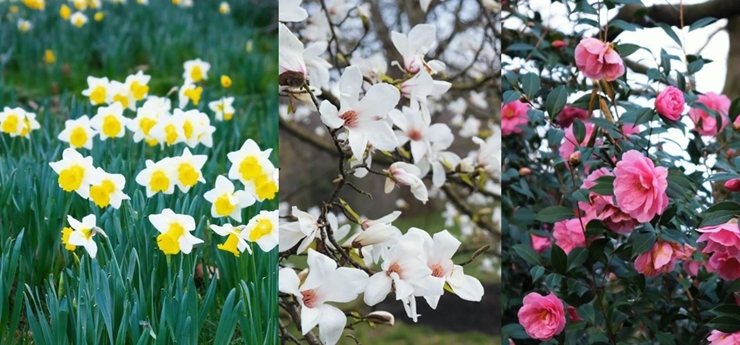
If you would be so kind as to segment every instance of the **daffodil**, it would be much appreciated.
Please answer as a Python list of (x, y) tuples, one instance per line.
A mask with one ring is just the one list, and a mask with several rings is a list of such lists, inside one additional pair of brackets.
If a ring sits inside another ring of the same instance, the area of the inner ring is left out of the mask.
[(122, 115), (123, 113), (123, 106), (118, 102), (116, 102), (107, 107), (99, 107), (97, 113), (90, 121), (90, 126), (99, 133), (100, 139), (104, 141), (108, 138), (119, 138), (125, 136), (125, 130), (130, 120)]
[(88, 88), (82, 91), (82, 95), (89, 97), (90, 101), (93, 106), (99, 105), (105, 103), (108, 99), (108, 90), (110, 86), (110, 82), (107, 77), (99, 78), (92, 77), (88, 77), (87, 80)]
[(252, 255), (251, 249), (248, 245), (242, 235), (243, 226), (239, 226), (235, 227), (228, 223), (221, 226), (213, 224), (209, 226), (214, 232), (221, 236), (228, 236), (226, 240), (223, 244), (218, 244), (217, 248), (231, 253), (238, 257), (243, 253), (245, 249)]
[(75, 26), (79, 28), (83, 26), (87, 23), (88, 19), (86, 15), (84, 13), (80, 12), (75, 12), (75, 13), (71, 15), (70, 20), (71, 23)]
[(178, 187), (183, 193), (187, 193), (189, 189), (199, 182), (205, 183), (206, 181), (201, 172), (202, 167), (204, 166), (207, 160), (207, 155), (192, 155), (188, 148), (186, 147), (181, 156), (172, 158), (171, 163), (176, 172), (176, 177), (175, 182)]
[(99, 207), (103, 208), (109, 206), (109, 205), (116, 209), (120, 208), (122, 200), (130, 200), (129, 196), (123, 193), (126, 181), (124, 175), (107, 173), (102, 168), (98, 168), (91, 174), (89, 198)]
[(259, 175), (255, 178), (244, 182), (245, 190), (255, 196), (255, 198), (261, 202), (265, 200), (271, 200), (276, 197), (278, 190), (278, 182), (276, 176), (279, 170), (272, 168), (271, 163), (269, 168), (273, 169), (271, 174), (265, 173)]
[(125, 84), (129, 90), (129, 94), (132, 99), (133, 97), (134, 103), (137, 101), (143, 100), (146, 98), (149, 91), (149, 87), (148, 84), (151, 78), (151, 76), (143, 74), (143, 71), (138, 71), (137, 74), (128, 76), (125, 81)]
[(89, 215), (83, 218), (81, 222), (68, 215), (67, 218), (69, 225), (75, 230), (70, 233), (65, 246), (83, 246), (91, 257), (95, 259), (97, 251), (97, 245), (93, 238), (98, 233), (107, 238), (107, 236), (103, 230), (96, 226), (96, 219), (95, 215)]
[(219, 6), (219, 12), (222, 14), (228, 14), (230, 11), (230, 7), (228, 3), (224, 1), (225, 2), (221, 2)]
[(17, 24), (18, 29), (21, 33), (25, 33), (32, 29), (33, 26), (31, 22), (27, 20), (19, 19), (18, 23)]
[(129, 121), (127, 124), (128, 129), (134, 133), (133, 138), (135, 142), (139, 142), (143, 139), (155, 145), (159, 142), (151, 133), (152, 128), (158, 123), (160, 117), (167, 116), (169, 108), (165, 108), (166, 104), (161, 104), (157, 101), (151, 101), (148, 99), (142, 106), (137, 109), (137, 116)]
[(262, 251), (268, 252), (275, 248), (279, 243), (279, 237), (278, 210), (268, 211), (262, 210), (259, 214), (255, 215), (247, 224), (241, 234), (247, 240), (258, 244)]
[(184, 68), (183, 79), (188, 83), (196, 83), (208, 79), (207, 75), (210, 69), (210, 64), (200, 59), (196, 59), (184, 62)]
[(72, 148), (67, 148), (62, 153), (62, 160), (49, 163), (52, 169), (59, 175), (58, 180), (58, 184), (64, 191), (69, 192), (74, 191), (87, 200), (89, 196), (89, 184), (94, 170), (92, 157), (84, 157), (78, 152)]
[(224, 88), (228, 88), (232, 85), (232, 81), (230, 77), (227, 75), (222, 75), (220, 80), (221, 84)]
[(178, 98), (178, 107), (183, 110), (188, 104), (188, 103), (192, 102), (194, 106), (198, 106), (203, 90), (201, 86), (197, 86), (193, 83), (187, 80), (184, 85), (179, 89)]
[(25, 117), (23, 121), (24, 125), (22, 130), (21, 131), (20, 136), (23, 137), (28, 137), (29, 133), (32, 131), (40, 128), (40, 124), (39, 123), (36, 119), (36, 113), (24, 112)]
[(76, 247), (75, 245), (69, 243), (69, 238), (71, 234), (74, 230), (70, 227), (66, 227), (62, 229), (62, 239), (61, 237), (62, 242), (65, 246), (65, 249), (69, 251), (73, 251), (77, 248)]
[(101, 8), (102, 4), (101, 0), (88, 0), (88, 6), (92, 9), (97, 9)]
[(102, 21), (104, 18), (104, 12), (100, 11), (94, 14), (94, 20), (98, 22)]
[(19, 136), (26, 137), (31, 130), (40, 128), (39, 124), (35, 119), (35, 114), (28, 113), (21, 108), (13, 108), (5, 107), (3, 111), (0, 114), (0, 132), (8, 134), (12, 137)]
[(213, 101), (208, 104), (210, 110), (215, 113), (215, 119), (218, 121), (231, 120), (235, 112), (233, 105), (234, 97), (222, 97), (221, 99)]
[(161, 116), (157, 119), (157, 123), (150, 129), (150, 135), (154, 138), (156, 138), (159, 143), (166, 144), (168, 147), (184, 141), (185, 139), (185, 135), (183, 126), (184, 122), (184, 118), (181, 112), (176, 112), (175, 115), (167, 115)]
[(136, 109), (136, 100), (131, 93), (129, 86), (116, 80), (111, 80), (109, 87), (109, 98), (105, 101), (109, 104), (112, 104), (116, 102), (120, 102), (124, 109), (127, 108), (133, 111), (137, 110)]
[(228, 216), (241, 223), (241, 213), (242, 209), (255, 204), (255, 199), (250, 194), (244, 191), (235, 191), (234, 184), (228, 179), (221, 174), (216, 178), (215, 188), (205, 193), (203, 197), (212, 204), (211, 211), (211, 216), (216, 218)]
[(146, 168), (137, 174), (135, 181), (140, 185), (146, 187), (146, 194), (148, 198), (159, 192), (166, 194), (173, 194), (177, 177), (172, 162), (172, 158), (165, 158), (155, 163), (151, 160), (145, 161)]
[(239, 180), (244, 184), (256, 179), (265, 177), (264, 175), (272, 174), (275, 169), (273, 165), (269, 159), (272, 149), (261, 150), (255, 141), (248, 138), (238, 151), (228, 153), (227, 157), (232, 164), (228, 174), (229, 179), (235, 180)]
[(98, 133), (90, 126), (90, 121), (87, 115), (84, 115), (79, 118), (74, 120), (66, 120), (64, 129), (58, 136), (59, 140), (69, 143), (72, 148), (81, 148), (92, 149), (94, 135)]
[(43, 0), (22, 0), (23, 4), (32, 9), (42, 11), (45, 7), (45, 1)]
[(73, 5), (77, 10), (82, 11), (86, 10), (88, 6), (88, 1), (86, 0), (72, 0)]
[(60, 8), (59, 13), (60, 17), (65, 20), (69, 20), (69, 19), (71, 15), (71, 9), (68, 5), (64, 4), (62, 4)]
[(45, 51), (43, 61), (47, 64), (53, 64), (56, 60), (56, 58), (52, 50), (48, 49), (46, 50)]
[[(195, 109), (184, 112), (179, 109), (175, 109), (172, 117), (180, 117), (178, 123), (181, 123), (182, 127), (183, 141), (189, 147), (193, 148), (199, 144), (203, 140), (207, 140), (212, 137), (210, 134), (214, 131), (216, 127), (210, 128), (210, 120), (206, 114), (200, 112), (199, 110)], [(211, 147), (210, 143), (205, 146)]]
[(168, 255), (173, 255), (177, 254), (181, 251), (186, 254), (190, 253), (194, 245), (203, 243), (203, 240), (197, 238), (190, 233), (197, 227), (194, 219), (191, 215), (177, 214), (170, 209), (166, 208), (159, 214), (153, 214), (148, 216), (149, 220), (152, 224), (160, 233), (157, 239), (158, 248)]

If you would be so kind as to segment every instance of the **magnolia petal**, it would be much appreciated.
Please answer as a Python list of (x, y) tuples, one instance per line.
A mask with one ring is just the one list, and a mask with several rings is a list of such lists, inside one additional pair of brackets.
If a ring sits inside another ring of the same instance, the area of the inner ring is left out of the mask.
[(345, 313), (333, 306), (329, 305), (323, 305), (319, 307), (322, 313), (319, 323), (319, 336), (322, 342), (326, 345), (335, 345), (340, 339), (346, 323), (346, 318)]

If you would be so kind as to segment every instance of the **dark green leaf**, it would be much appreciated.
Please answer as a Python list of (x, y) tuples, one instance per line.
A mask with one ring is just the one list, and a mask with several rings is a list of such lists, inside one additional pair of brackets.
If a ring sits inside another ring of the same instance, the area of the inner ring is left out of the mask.
[(533, 265), (539, 265), (539, 266), (543, 265), (540, 255), (535, 252), (530, 246), (523, 244), (518, 244), (512, 247), (515, 252), (516, 252), (519, 257), (523, 259), (529, 263)]
[(587, 249), (583, 247), (577, 247), (572, 249), (568, 256), (568, 271), (569, 271), (581, 266), (588, 258), (589, 254)]
[(553, 244), (551, 248), (551, 256), (550, 260), (556, 273), (564, 274), (568, 273), (567, 272), (567, 262), (568, 258), (564, 251), (557, 244)]
[(520, 77), (522, 85), (522, 90), (526, 96), (527, 95), (530, 100), (533, 99), (536, 94), (540, 88), (540, 78), (536, 74), (532, 73), (528, 73)]
[(632, 54), (641, 48), (639, 45), (626, 43), (624, 44), (617, 45), (616, 49), (623, 58), (628, 56)]
[(592, 304), (587, 304), (580, 306), (577, 310), (579, 316), (586, 321), (592, 324), (596, 324), (596, 315), (595, 310)]
[(709, 321), (705, 326), (710, 329), (714, 329), (726, 333), (734, 333), (740, 331), (740, 316), (736, 316), (722, 315), (724, 316), (719, 316)]
[(530, 274), (532, 278), (532, 281), (535, 282), (540, 278), (541, 278), (544, 273), (544, 267), (540, 266), (535, 266), (530, 269)]
[(536, 220), (546, 223), (553, 223), (574, 217), (574, 213), (572, 209), (567, 207), (559, 206), (550, 206), (540, 211), (537, 215)]
[(549, 115), (551, 120), (555, 118), (560, 112), (564, 107), (567, 101), (568, 93), (566, 88), (562, 84), (551, 91), (548, 95), (545, 102), (545, 108)]
[(634, 231), (630, 236), (629, 240), (632, 244), (633, 249), (632, 256), (635, 256), (646, 252), (651, 249), (654, 244), (656, 240), (656, 234), (652, 232), (644, 232)]
[(701, 58), (690, 63), (689, 64), (687, 70), (689, 74), (694, 74), (696, 73), (702, 69), (704, 65), (704, 62)]
[(584, 124), (580, 119), (576, 118), (573, 123), (572, 125), (573, 131), (573, 133), (576, 139), (576, 142), (581, 143), (584, 141), (586, 133), (586, 128)]
[(520, 92), (512, 90), (508, 90), (503, 93), (503, 101), (504, 105), (514, 101), (519, 100), (521, 95)]
[(705, 17), (698, 20), (691, 24), (689, 28), (689, 32), (690, 32), (694, 30), (702, 28), (713, 23), (718, 20), (716, 19), (718, 18), (710, 17)]
[(658, 26), (662, 28), (667, 35), (672, 39), (673, 39), (676, 44), (680, 47), (682, 46), (681, 41), (677, 34), (676, 33), (672, 28), (672, 27), (667, 24), (663, 23), (657, 23)]

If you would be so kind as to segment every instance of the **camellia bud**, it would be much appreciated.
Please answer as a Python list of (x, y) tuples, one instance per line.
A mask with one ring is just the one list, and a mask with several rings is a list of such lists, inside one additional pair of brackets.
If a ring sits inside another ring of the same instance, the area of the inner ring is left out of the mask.
[(519, 169), (519, 174), (522, 176), (530, 175), (531, 171), (530, 169), (526, 167), (523, 167)]
[(365, 315), (365, 319), (376, 324), (380, 324), (389, 326), (393, 326), (395, 322), (394, 316), (390, 313), (386, 311), (375, 311)]
[(730, 148), (729, 150), (728, 148), (725, 154), (727, 158), (731, 158), (735, 156), (736, 152), (735, 150)]
[(735, 178), (725, 182), (724, 187), (733, 192), (740, 192), (740, 179), (736, 178)]
[(571, 167), (575, 167), (579, 165), (581, 161), (581, 153), (578, 151), (574, 152), (569, 156), (569, 161), (568, 161)]
[(560, 40), (556, 40), (552, 42), (552, 46), (557, 49), (561, 49), (562, 48), (566, 45), (564, 41)]
[(733, 125), (735, 132), (740, 132), (740, 123), (734, 123)]

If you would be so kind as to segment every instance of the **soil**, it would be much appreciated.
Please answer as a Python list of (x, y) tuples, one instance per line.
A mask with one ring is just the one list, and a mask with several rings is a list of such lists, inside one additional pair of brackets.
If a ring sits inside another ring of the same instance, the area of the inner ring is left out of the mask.
[[(426, 325), (438, 329), (454, 332), (476, 331), (492, 335), (500, 335), (500, 325), (501, 321), (500, 290), (500, 284), (484, 285), (484, 294), (481, 302), (471, 302), (462, 300), (458, 297), (447, 292), (441, 297), (436, 310), (432, 310), (423, 298), (417, 298), (417, 313), (422, 315), (418, 318), (418, 324)], [(386, 300), (378, 305), (377, 309), (387, 311), (393, 314), (397, 322), (405, 322), (413, 325), (413, 320), (407, 317), (401, 302), (394, 300), (392, 293)]]

